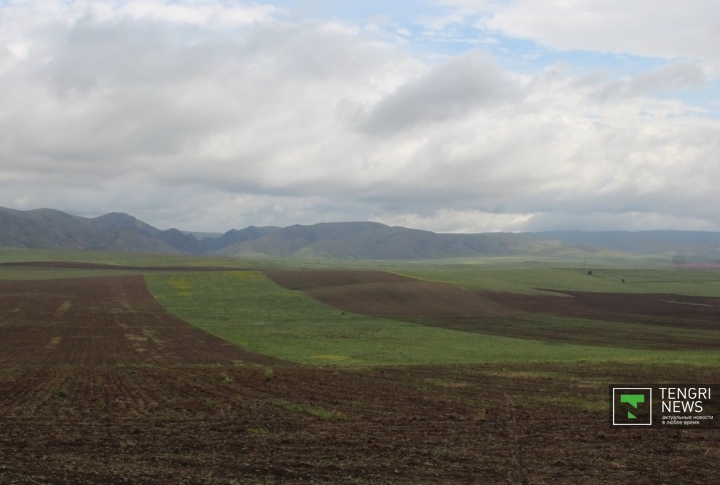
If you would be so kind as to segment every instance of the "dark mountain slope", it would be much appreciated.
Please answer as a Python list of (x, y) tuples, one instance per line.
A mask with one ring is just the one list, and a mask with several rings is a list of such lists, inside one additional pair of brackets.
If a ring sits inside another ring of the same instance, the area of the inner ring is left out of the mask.
[(33, 248), (53, 249), (104, 250), (126, 252), (141, 252), (165, 254), (202, 254), (214, 251), (236, 243), (257, 239), (279, 229), (274, 227), (263, 228), (251, 227), (238, 231), (234, 229), (217, 238), (206, 238), (200, 241), (195, 237), (175, 229), (160, 230), (128, 214), (115, 212), (92, 218), (76, 216), (52, 209), (42, 209), (27, 211), (0, 208), (0, 245)]
[(72, 248), (72, 242), (58, 234), (48, 230), (47, 226), (38, 223), (26, 218), (14, 214), (15, 211), (7, 211), (3, 209), (0, 212), (0, 245), (42, 249), (49, 248)]
[(50, 209), (40, 209), (26, 212), (3, 209), (0, 212), (0, 243), (7, 246), (19, 246), (28, 248), (98, 250), (161, 253), (179, 253), (183, 251), (164, 242), (160, 236), (162, 232), (126, 214), (113, 213), (96, 218), (86, 218), (70, 215), (63, 212)]

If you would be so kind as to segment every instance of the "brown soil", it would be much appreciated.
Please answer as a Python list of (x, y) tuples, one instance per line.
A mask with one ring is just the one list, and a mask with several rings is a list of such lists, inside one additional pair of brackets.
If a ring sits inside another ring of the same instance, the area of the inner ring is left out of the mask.
[(86, 278), (0, 282), (0, 364), (71, 364), (76, 365), (157, 364), (170, 365), (196, 363), (213, 363), (238, 361), (271, 364), (280, 361), (241, 349), (217, 337), (211, 335), (167, 313), (148, 291), (141, 275), (129, 275)]
[(602, 293), (551, 290), (568, 296), (530, 295), (503, 292), (477, 291), (480, 296), (507, 307), (526, 312), (552, 314), (600, 320), (702, 329), (720, 330), (720, 297), (700, 297), (672, 294)]
[[(720, 374), (716, 369), (583, 364), (436, 366), (383, 368), (356, 370), (295, 366), (247, 352), (208, 335), (165, 313), (148, 292), (140, 275), (0, 283), (0, 484), (224, 484), (493, 484), (720, 483), (720, 432), (693, 430), (668, 431), (609, 429), (607, 399), (608, 383), (643, 384), (661, 382), (718, 382)], [(444, 287), (420, 288), (430, 295), (453, 291)], [(273, 377), (264, 369), (273, 364)]]
[(307, 271), (268, 271), (264, 273), (275, 283), (288, 289), (305, 291), (315, 288), (368, 284), (397, 283), (410, 283), (423, 281), (396, 274), (383, 271), (367, 270), (337, 270), (333, 271), (317, 270), (309, 270)]
[(519, 316), (521, 312), (510, 309), (450, 284), (414, 279), (391, 273), (379, 271), (285, 271), (265, 273), (272, 281), (288, 289), (303, 290), (318, 301), (345, 311), (387, 318), (391, 318), (461, 330), (476, 331), (484, 325), (492, 325), (499, 318)]
[(633, 366), (537, 365), (531, 366), (447, 366), (390, 368), (359, 371), (294, 367), (276, 369), (274, 380), (267, 381), (261, 368), (204, 366), (162, 368), (151, 366), (110, 367), (68, 366), (0, 367), (0, 482), (22, 484), (116, 484), (125, 483), (193, 484), (346, 483), (371, 484), (521, 484), (597, 484), (718, 483), (720, 479), (720, 432), (691, 430), (669, 431), (609, 429), (606, 399), (608, 382), (718, 382), (719, 372), (701, 369), (647, 368)]

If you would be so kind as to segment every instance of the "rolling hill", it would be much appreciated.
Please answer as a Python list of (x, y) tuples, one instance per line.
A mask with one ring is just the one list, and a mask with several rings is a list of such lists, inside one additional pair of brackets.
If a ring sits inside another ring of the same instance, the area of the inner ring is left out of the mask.
[(0, 208), (0, 246), (50, 249), (101, 250), (166, 254), (216, 254), (230, 256), (254, 256), (375, 260), (402, 260), (519, 255), (557, 257), (565, 255), (591, 254), (606, 251), (627, 254), (664, 255), (679, 261), (720, 261), (720, 233), (683, 231), (598, 232), (564, 231), (520, 233), (445, 234), (400, 227), (392, 227), (375, 222), (347, 222), (281, 227), (248, 227), (240, 230), (232, 229), (221, 235), (213, 234), (205, 238), (175, 229), (160, 230), (125, 213), (111, 213), (93, 218), (76, 216), (52, 209), (24, 211)]
[(223, 248), (219, 253), (231, 256), (254, 254), (268, 254), (278, 256), (297, 256), (342, 259), (375, 260), (405, 260), (523, 254), (543, 254), (550, 251), (554, 244), (537, 243), (523, 235), (500, 233), (472, 234), (442, 234), (400, 227), (393, 227), (371, 222), (350, 222), (346, 223), (323, 223), (310, 226), (295, 225), (280, 229), (260, 238)]

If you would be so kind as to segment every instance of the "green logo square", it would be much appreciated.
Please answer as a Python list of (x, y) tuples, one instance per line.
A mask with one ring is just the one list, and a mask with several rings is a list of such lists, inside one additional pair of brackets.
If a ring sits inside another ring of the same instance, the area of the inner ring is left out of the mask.
[(611, 414), (613, 426), (652, 426), (652, 388), (613, 387), (611, 396), (612, 402)]

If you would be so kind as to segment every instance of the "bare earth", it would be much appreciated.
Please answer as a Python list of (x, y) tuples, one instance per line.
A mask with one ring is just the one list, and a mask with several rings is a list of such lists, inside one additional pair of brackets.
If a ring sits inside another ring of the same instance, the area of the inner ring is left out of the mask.
[[(484, 483), (595, 484), (720, 483), (720, 433), (712, 431), (646, 431), (608, 429), (607, 383), (686, 382), (719, 382), (720, 374), (716, 369), (583, 364), (426, 366), (378, 368), (357, 370), (302, 367), (251, 353), (214, 338), (165, 313), (148, 292), (139, 276), (0, 283), (0, 484), (271, 484), (275, 483), (444, 484)], [(448, 289), (437, 288), (438, 299)]]

